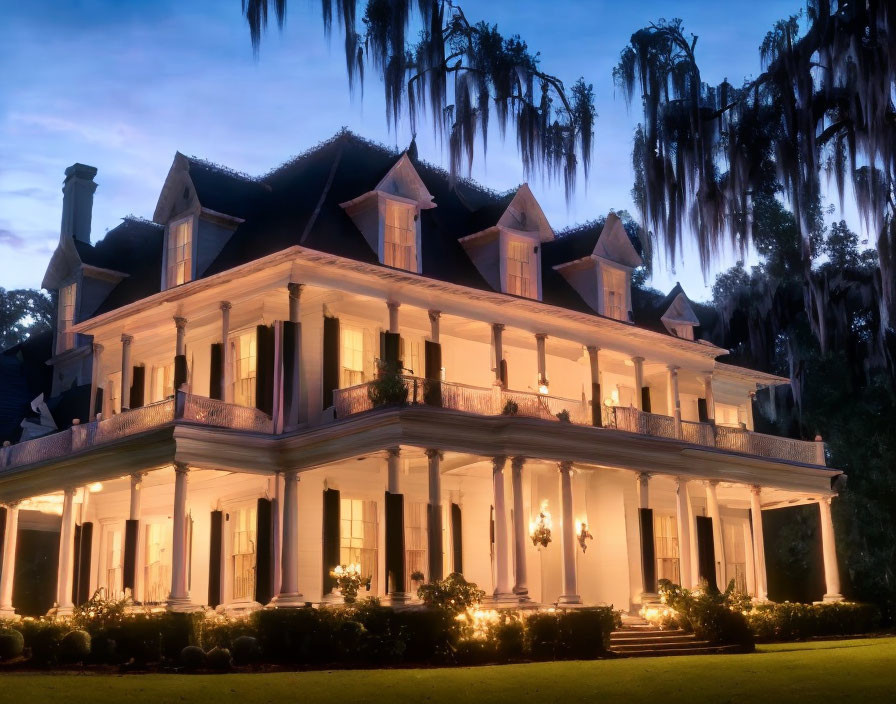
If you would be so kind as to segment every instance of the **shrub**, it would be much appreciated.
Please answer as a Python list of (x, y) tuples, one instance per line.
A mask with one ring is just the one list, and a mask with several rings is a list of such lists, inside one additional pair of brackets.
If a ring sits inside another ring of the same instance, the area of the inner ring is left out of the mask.
[(367, 389), (368, 397), (374, 407), (385, 405), (403, 405), (407, 403), (408, 395), (408, 389), (402, 377), (398, 374), (387, 372), (382, 372), (369, 384)]
[(538, 612), (528, 616), (525, 621), (525, 644), (527, 653), (535, 660), (551, 660), (555, 658), (557, 653), (557, 646), (560, 636), (560, 626), (557, 612)]
[(0, 660), (6, 661), (21, 656), (24, 650), (24, 637), (19, 631), (12, 629), (0, 630)]
[(562, 423), (570, 423), (571, 419), (569, 411), (563, 408), (561, 411), (556, 414), (557, 419)]
[(561, 613), (558, 617), (559, 635), (557, 656), (580, 659), (589, 659), (601, 656), (609, 650), (610, 635), (616, 626), (616, 615), (610, 607), (575, 608)]
[(504, 661), (521, 659), (525, 652), (525, 633), (523, 623), (518, 619), (504, 618), (501, 622), (494, 626), (493, 635), (496, 642), (496, 654), (499, 659)]
[(479, 604), (485, 595), (484, 591), (478, 588), (477, 584), (468, 581), (459, 573), (450, 573), (444, 580), (423, 585), (418, 590), (418, 595), (426, 606), (444, 609), (456, 613), (461, 613), (473, 606)]
[(195, 646), (187, 646), (181, 650), (179, 658), (180, 663), (186, 671), (193, 672), (202, 669), (206, 663), (206, 655), (202, 648)]
[(735, 592), (733, 579), (723, 593), (703, 583), (696, 591), (685, 589), (666, 580), (660, 580), (659, 591), (662, 603), (666, 604), (676, 614), (671, 617), (681, 628), (694, 632), (697, 637), (708, 641), (713, 644), (729, 644), (742, 646), (745, 650), (752, 650), (754, 639), (744, 614), (744, 605), (749, 602), (749, 598)]
[(241, 635), (234, 639), (231, 646), (231, 650), (234, 663), (238, 665), (246, 665), (253, 664), (258, 661), (260, 654), (260, 650), (257, 638), (249, 635)]
[(55, 664), (59, 657), (59, 650), (62, 639), (70, 629), (65, 624), (48, 619), (38, 619), (26, 618), (16, 624), (16, 629), (22, 633), (25, 642), (26, 652), (32, 665), (42, 666)]
[(266, 609), (255, 612), (252, 616), (263, 658), (268, 662), (277, 663), (304, 664), (314, 662), (325, 662), (330, 658), (333, 650), (333, 643), (325, 624), (332, 619), (329, 609), (314, 609), (309, 607), (296, 609)]
[(78, 663), (83, 662), (89, 658), (91, 651), (91, 636), (87, 631), (81, 630), (73, 630), (66, 634), (61, 640), (59, 646), (59, 658), (62, 662), (69, 663)]
[(218, 672), (225, 672), (232, 669), (233, 661), (230, 651), (226, 648), (215, 647), (206, 654), (206, 663), (209, 668)]
[(750, 627), (758, 640), (766, 641), (781, 640), (795, 640), (808, 638), (841, 635), (852, 635), (871, 632), (880, 626), (880, 611), (875, 605), (845, 602), (814, 604), (805, 604), (784, 602), (756, 604), (746, 615)]
[(519, 406), (518, 403), (511, 399), (508, 399), (505, 403), (502, 410), (502, 415), (514, 416), (518, 414), (519, 410)]

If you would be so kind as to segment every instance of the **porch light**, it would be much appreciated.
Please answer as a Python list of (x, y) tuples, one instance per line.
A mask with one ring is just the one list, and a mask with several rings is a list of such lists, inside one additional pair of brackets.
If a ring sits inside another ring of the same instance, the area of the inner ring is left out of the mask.
[(583, 552), (586, 552), (587, 548), (586, 540), (593, 540), (593, 536), (588, 530), (588, 526), (586, 522), (582, 520), (576, 521), (576, 534), (578, 542)]
[(540, 546), (545, 549), (552, 540), (551, 534), (552, 522), (551, 515), (547, 508), (548, 502), (546, 500), (542, 502), (539, 514), (535, 521), (530, 523), (530, 537), (534, 546), (542, 545)]
[(538, 388), (539, 394), (543, 395), (547, 395), (549, 391), (549, 390), (548, 386), (546, 382), (544, 382), (540, 384)]
[(96, 493), (100, 492), (103, 488), (103, 484), (100, 482), (96, 482), (89, 485), (88, 489), (90, 493)]

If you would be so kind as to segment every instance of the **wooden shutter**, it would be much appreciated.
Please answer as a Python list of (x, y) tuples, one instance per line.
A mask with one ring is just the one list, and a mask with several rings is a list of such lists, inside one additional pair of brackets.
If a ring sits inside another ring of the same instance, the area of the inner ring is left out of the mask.
[(7, 513), (8, 509), (5, 507), (0, 507), (0, 564), (2, 564), (3, 552), (5, 544), (5, 538), (7, 518)]
[(427, 507), (428, 569), (429, 567), (428, 581), (442, 580), (443, 576), (443, 567), (444, 563), (442, 521), (442, 506), (428, 503)]
[(73, 564), (72, 600), (75, 605), (81, 605), (89, 599), (91, 557), (93, 524), (88, 522), (75, 526)]
[(460, 505), (453, 503), (451, 505), (451, 520), (453, 563), (453, 571), (459, 573), (463, 574), (463, 555), (462, 532), (462, 513)]
[(208, 606), (213, 608), (221, 604), (221, 582), (223, 539), (223, 511), (211, 511), (209, 559), (208, 594)]
[(132, 372), (132, 385), (129, 392), (130, 404), (129, 408), (132, 409), (143, 407), (145, 402), (145, 366), (134, 366)]
[(323, 338), (323, 408), (329, 408), (334, 404), (333, 392), (339, 388), (340, 376), (340, 326), (339, 319), (334, 317), (324, 317)]
[(645, 508), (639, 508), (643, 579), (643, 592), (652, 594), (657, 592), (656, 567), (653, 516), (653, 509)]
[(705, 423), (709, 421), (707, 401), (706, 398), (698, 398), (697, 401), (698, 414), (698, 418), (699, 422)]
[(405, 553), (404, 530), (404, 509), (403, 494), (385, 492), (385, 558), (387, 589), (388, 593), (405, 592)]
[(256, 551), (256, 572), (255, 601), (264, 604), (269, 603), (273, 597), (273, 520), (272, 501), (264, 498), (259, 498), (257, 504)]
[(396, 374), (401, 371), (401, 358), (400, 354), (401, 342), (401, 338), (398, 333), (384, 332), (383, 337), (383, 358), (385, 366), (385, 370), (389, 373)]
[(441, 345), (429, 340), (424, 341), (425, 359), (425, 371), (426, 385), (424, 395), (424, 402), (429, 405), (436, 406), (441, 406), (441, 380), (442, 354)]
[(188, 378), (188, 371), (186, 355), (176, 355), (174, 362), (174, 386), (173, 393), (176, 393), (180, 389), (182, 385), (186, 383)]
[(210, 349), (209, 397), (212, 399), (223, 400), (223, 371), (224, 343), (212, 343)]
[(500, 362), (500, 377), (501, 383), (504, 388), (508, 388), (508, 368), (506, 359), (502, 359)]
[(334, 568), (340, 564), (340, 491), (333, 489), (326, 489), (323, 493), (323, 539), (322, 543), (323, 561), (323, 596), (329, 594), (335, 586), (335, 581), (330, 575), (330, 570)]
[(128, 519), (125, 523), (125, 538), (123, 562), (123, 567), (122, 586), (126, 589), (130, 589), (133, 595), (136, 582), (137, 558), (137, 553), (139, 534), (139, 520)]
[[(80, 602), (78, 598), (80, 582), (79, 576), (81, 560), (81, 524), (75, 524), (72, 551), (72, 561), (71, 568), (73, 573), (72, 578), (71, 597), (74, 604), (79, 606)], [(65, 578), (61, 574), (60, 579)]]
[(103, 387), (97, 385), (95, 401), (93, 412), (94, 416), (102, 413), (103, 407)]
[(257, 340), (256, 353), (256, 408), (269, 415), (273, 414), (274, 374), (275, 359), (274, 340), (274, 330), (273, 326), (258, 325), (256, 329)]
[(601, 396), (601, 385), (598, 383), (592, 383), (592, 424), (596, 427), (602, 427), (602, 414), (603, 404)]
[(295, 425), (298, 421), (299, 359), (299, 344), (300, 324), (289, 321), (284, 321), (282, 330), (281, 347), (282, 353), (281, 357), (283, 373), (283, 392), (284, 408), (283, 417), (287, 426)]
[(699, 578), (706, 581), (711, 588), (717, 589), (715, 562), (713, 529), (712, 518), (707, 516), (697, 516), (696, 520)]
[(644, 385), (641, 389), (641, 398), (642, 408), (643, 412), (647, 413), (651, 413), (651, 406), (650, 387)]

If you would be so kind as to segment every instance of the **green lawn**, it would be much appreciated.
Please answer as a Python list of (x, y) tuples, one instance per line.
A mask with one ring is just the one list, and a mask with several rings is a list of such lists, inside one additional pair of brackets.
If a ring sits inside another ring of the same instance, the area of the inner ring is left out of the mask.
[(870, 639), (782, 644), (761, 647), (752, 655), (699, 656), (533, 664), (470, 668), (215, 675), (154, 675), (8, 674), (0, 678), (0, 702), (38, 703), (51, 702), (106, 704), (124, 702), (242, 704), (273, 702), (361, 704), (499, 702), (521, 703), (626, 702), (649, 701), (655, 704), (762, 701), (768, 704), (791, 702), (893, 701), (896, 665), (896, 637)]

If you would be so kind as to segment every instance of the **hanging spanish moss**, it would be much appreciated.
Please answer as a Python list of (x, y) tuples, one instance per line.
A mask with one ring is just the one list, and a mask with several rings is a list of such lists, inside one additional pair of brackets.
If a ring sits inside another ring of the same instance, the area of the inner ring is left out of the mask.
[[(325, 33), (330, 34), (335, 18), (344, 35), (345, 57), (350, 90), (363, 85), (365, 66), (369, 66), (384, 84), (387, 120), (392, 127), (406, 111), (413, 133), (422, 119), (430, 119), (434, 130), (449, 146), (449, 172), (452, 178), (470, 172), (478, 144), (485, 153), (490, 122), (493, 115), (503, 137), (511, 127), (526, 175), (538, 175), (562, 181), (568, 199), (574, 189), (579, 165), (588, 176), (596, 114), (592, 87), (580, 79), (568, 90), (560, 79), (540, 70), (539, 59), (519, 36), (503, 37), (494, 25), (470, 22), (459, 5), (451, 0), (369, 0), (358, 23), (357, 0), (322, 0), (322, 16)], [(253, 48), (257, 51), (270, 14), (283, 26), (287, 0), (243, 0), (243, 11), (248, 22)], [(408, 40), (412, 29), (417, 42)]]

